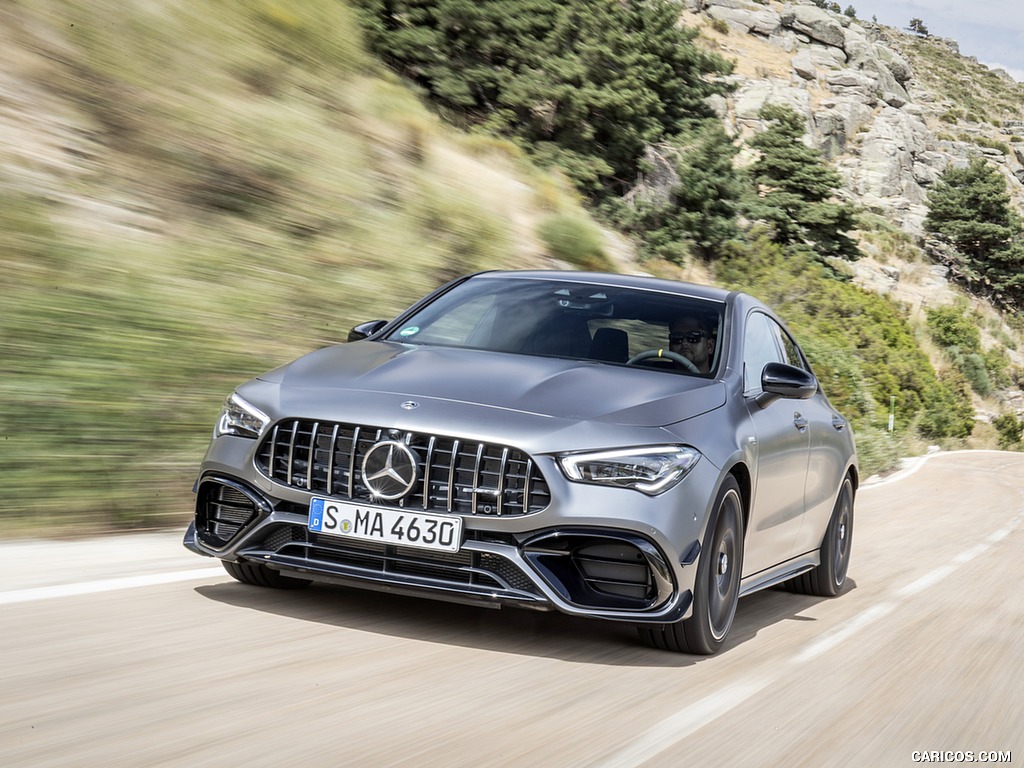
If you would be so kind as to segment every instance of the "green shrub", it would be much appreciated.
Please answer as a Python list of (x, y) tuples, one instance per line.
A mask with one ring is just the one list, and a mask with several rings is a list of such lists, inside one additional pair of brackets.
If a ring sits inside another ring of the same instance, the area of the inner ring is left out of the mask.
[(1011, 350), (1015, 350), (1018, 348), (1017, 341), (1006, 332), (1001, 319), (996, 318), (990, 323), (989, 328), (991, 332), (1000, 345), (1006, 349)]
[(886, 426), (891, 396), (896, 398), (897, 432), (907, 431), (927, 412), (923, 421), (930, 437), (963, 437), (973, 427), (973, 409), (967, 387), (941, 387), (929, 360), (917, 343), (907, 318), (900, 308), (886, 298), (835, 278), (811, 256), (785, 249), (754, 234), (752, 244), (729, 244), (714, 265), (719, 279), (724, 285), (748, 291), (775, 307), (801, 343), (829, 398), (853, 423), (856, 430)]
[(971, 434), (974, 424), (974, 410), (969, 394), (967, 380), (957, 370), (944, 374), (927, 392), (927, 403), (918, 425), (921, 434), (928, 438), (935, 439), (944, 437), (965, 438)]
[(977, 136), (973, 138), (975, 144), (982, 147), (999, 150), (1005, 155), (1010, 155), (1010, 147), (1004, 142), (983, 136)]
[(1019, 448), (1021, 443), (1024, 438), (1024, 422), (1015, 415), (1010, 413), (1004, 413), (997, 417), (992, 422), (998, 433), (999, 437), (999, 447), (1005, 450), (1008, 449)]
[(907, 451), (903, 439), (878, 427), (865, 426), (855, 430), (855, 436), (860, 474), (864, 478), (896, 468)]
[(993, 389), (992, 382), (987, 370), (984, 357), (977, 353), (970, 353), (961, 357), (958, 361), (958, 366), (975, 392), (984, 397), (990, 395)]
[(542, 221), (538, 228), (538, 235), (547, 248), (550, 255), (556, 258), (585, 269), (598, 271), (610, 269), (611, 265), (603, 249), (601, 232), (590, 220), (572, 215), (557, 214), (549, 217)]
[(984, 352), (982, 356), (988, 376), (994, 388), (1004, 389), (1014, 385), (1011, 375), (1011, 362), (1005, 348), (995, 347)]
[(926, 309), (928, 329), (934, 341), (944, 348), (959, 348), (967, 352), (975, 351), (980, 349), (980, 331), (975, 321), (966, 315), (964, 305), (960, 303), (955, 305), (948, 305)]

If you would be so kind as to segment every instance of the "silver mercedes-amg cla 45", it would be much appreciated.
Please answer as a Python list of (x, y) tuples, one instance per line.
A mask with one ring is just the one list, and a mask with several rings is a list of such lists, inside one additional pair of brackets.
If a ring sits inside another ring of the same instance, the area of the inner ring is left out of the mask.
[(728, 637), (740, 596), (775, 585), (819, 596), (834, 596), (844, 588), (850, 556), (858, 472), (851, 429), (828, 400), (796, 341), (771, 310), (747, 294), (652, 278), (587, 272), (485, 272), (450, 281), (395, 318), (357, 325), (346, 343), (322, 348), (243, 384), (226, 400), (197, 480), (195, 518), (184, 539), (189, 550), (221, 559), (231, 577), (248, 584), (287, 589), (322, 582), (462, 602), (523, 607), (636, 624), (643, 640), (659, 648), (704, 654), (716, 652)]

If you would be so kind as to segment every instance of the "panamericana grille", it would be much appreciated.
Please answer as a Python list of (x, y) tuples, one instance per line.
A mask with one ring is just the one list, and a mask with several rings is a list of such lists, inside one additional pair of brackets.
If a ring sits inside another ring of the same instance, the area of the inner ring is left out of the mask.
[(533, 513), (545, 508), (550, 500), (549, 490), (542, 474), (528, 455), (516, 448), (445, 436), (402, 431), (378, 427), (297, 419), (277, 423), (264, 439), (257, 454), (256, 465), (262, 473), (277, 482), (323, 495), (373, 502), (373, 498), (362, 480), (362, 462), (367, 451), (380, 440), (397, 440), (405, 443), (417, 457), (419, 482), (405, 497), (394, 503), (402, 507), (427, 511), (479, 515), (512, 516)]

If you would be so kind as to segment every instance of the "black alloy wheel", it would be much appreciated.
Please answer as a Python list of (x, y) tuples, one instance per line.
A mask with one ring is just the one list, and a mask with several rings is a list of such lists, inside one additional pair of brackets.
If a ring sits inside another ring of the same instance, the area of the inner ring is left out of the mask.
[(823, 597), (834, 597), (841, 593), (845, 586), (852, 550), (854, 507), (855, 496), (851, 479), (848, 474), (841, 486), (834, 509), (820, 547), (820, 562), (817, 567), (783, 584), (789, 591)]
[(713, 515), (705, 536), (698, 565), (694, 593), (693, 609), (690, 618), (672, 624), (652, 627), (639, 626), (640, 637), (648, 644), (658, 648), (686, 653), (706, 655), (716, 653), (726, 639), (732, 626), (739, 597), (742, 569), (744, 526), (742, 497), (736, 480), (730, 476), (723, 484), (717, 496)]

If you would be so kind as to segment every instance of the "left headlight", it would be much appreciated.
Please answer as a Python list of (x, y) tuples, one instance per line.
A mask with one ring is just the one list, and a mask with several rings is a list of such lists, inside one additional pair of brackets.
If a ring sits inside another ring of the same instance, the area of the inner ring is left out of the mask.
[(257, 438), (270, 421), (269, 417), (234, 392), (225, 402), (214, 430), (214, 437), (219, 437), (225, 435), (231, 435), (249, 438)]
[(630, 488), (653, 496), (664, 492), (678, 484), (696, 464), (701, 455), (697, 450), (688, 446), (669, 445), (564, 455), (559, 457), (560, 466), (569, 479), (576, 482)]

